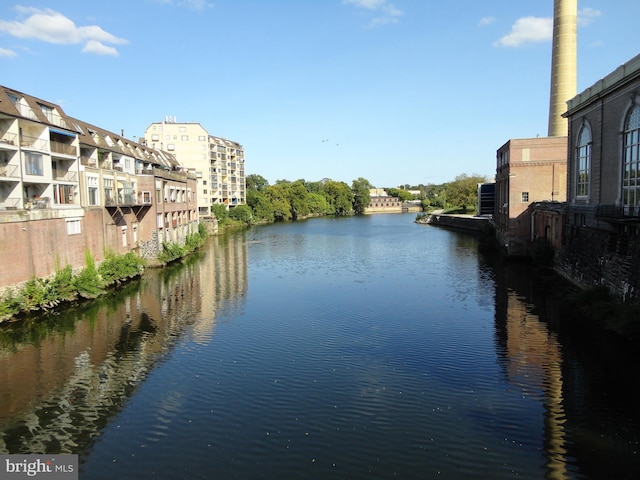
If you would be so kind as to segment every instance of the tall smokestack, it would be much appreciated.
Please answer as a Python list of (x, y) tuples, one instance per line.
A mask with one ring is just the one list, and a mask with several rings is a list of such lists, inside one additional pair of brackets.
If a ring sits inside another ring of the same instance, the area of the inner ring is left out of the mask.
[(551, 82), (548, 136), (567, 136), (567, 120), (561, 116), (566, 110), (566, 102), (577, 94), (577, 0), (554, 0), (553, 36), (552, 51)]

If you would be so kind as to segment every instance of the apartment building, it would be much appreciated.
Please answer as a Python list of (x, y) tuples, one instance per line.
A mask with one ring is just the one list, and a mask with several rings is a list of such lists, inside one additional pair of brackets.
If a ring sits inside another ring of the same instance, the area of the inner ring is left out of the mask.
[(209, 134), (201, 124), (192, 122), (182, 123), (172, 117), (168, 117), (162, 122), (152, 123), (145, 132), (144, 139), (147, 146), (172, 153), (183, 168), (196, 174), (198, 180), (197, 193), (200, 217), (211, 216), (211, 205), (221, 204), (230, 207), (246, 203), (245, 164), (244, 148), (239, 143)]
[(68, 264), (75, 268), (84, 268), (86, 251), (99, 263), (107, 252), (122, 253), (134, 251), (144, 258), (155, 259), (165, 242), (182, 242), (189, 233), (197, 229), (198, 220), (195, 175), (183, 171), (172, 154), (153, 149), (67, 115), (60, 106), (0, 85), (0, 265), (0, 287), (21, 283), (33, 277), (45, 277)]
[(499, 148), (496, 155), (497, 163), (495, 189), (495, 207), (493, 215), (497, 239), (507, 255), (512, 256), (526, 255), (532, 238), (531, 211), (528, 206), (538, 202), (564, 202), (566, 198), (567, 158), (567, 137), (539, 137), (526, 139), (511, 139)]
[(569, 140), (568, 196), (565, 220), (565, 232), (560, 264), (568, 276), (585, 285), (604, 284), (625, 299), (640, 303), (640, 56), (639, 54), (570, 100), (566, 115), (569, 125)]

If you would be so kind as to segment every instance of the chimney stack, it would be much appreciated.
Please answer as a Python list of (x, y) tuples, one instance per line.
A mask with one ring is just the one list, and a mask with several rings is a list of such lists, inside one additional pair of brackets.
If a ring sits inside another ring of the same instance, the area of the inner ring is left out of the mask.
[(548, 136), (567, 136), (567, 120), (560, 116), (567, 110), (566, 102), (577, 94), (577, 0), (554, 0), (553, 35), (550, 100)]

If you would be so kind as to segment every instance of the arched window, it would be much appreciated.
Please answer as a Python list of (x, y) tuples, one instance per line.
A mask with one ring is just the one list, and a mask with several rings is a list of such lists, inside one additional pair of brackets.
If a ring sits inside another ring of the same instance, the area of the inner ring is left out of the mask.
[(635, 105), (630, 111), (625, 122), (624, 130), (623, 171), (623, 180), (622, 184), (623, 204), (626, 207), (634, 207), (640, 205), (640, 179), (639, 175), (640, 159), (639, 151), (640, 147), (640, 106)]
[(577, 159), (576, 196), (585, 197), (589, 195), (590, 191), (590, 176), (592, 139), (589, 125), (585, 123), (582, 127), (578, 136)]

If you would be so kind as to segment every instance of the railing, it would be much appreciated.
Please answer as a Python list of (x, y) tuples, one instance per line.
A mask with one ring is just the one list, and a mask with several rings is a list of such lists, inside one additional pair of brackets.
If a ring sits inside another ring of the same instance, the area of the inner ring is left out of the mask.
[(10, 197), (0, 201), (0, 210), (17, 210), (20, 206), (21, 199), (19, 198), (12, 198)]
[(19, 178), (20, 178), (20, 170), (19, 165), (0, 165), (0, 177)]
[(596, 209), (596, 216), (603, 218), (617, 219), (630, 218), (640, 218), (640, 205), (630, 206), (606, 205), (598, 205)]
[(0, 137), (0, 143), (4, 143), (10, 145), (17, 145), (17, 134), (13, 133), (5, 132)]
[(20, 145), (25, 148), (40, 150), (46, 150), (48, 141), (40, 138), (22, 135), (20, 141)]
[(68, 155), (76, 155), (77, 151), (76, 147), (73, 145), (63, 143), (52, 140), (51, 139), (50, 144), (51, 152), (56, 153)]
[(65, 170), (57, 169), (52, 170), (53, 179), (58, 180), (62, 180), (72, 182), (78, 182), (78, 173), (74, 171)]
[(85, 156), (81, 156), (80, 158), (81, 164), (85, 166), (96, 167), (97, 165), (97, 160), (94, 158), (89, 157)]
[(66, 128), (68, 129), (69, 127), (65, 119), (59, 115), (52, 112), (45, 112), (45, 115), (50, 123), (59, 127)]
[(24, 204), (26, 209), (46, 209), (50, 208), (50, 197), (34, 197), (32, 198), (24, 198)]
[(117, 202), (119, 206), (120, 205), (124, 206), (137, 205), (138, 203), (136, 198), (134, 194), (120, 194), (119, 193)]

